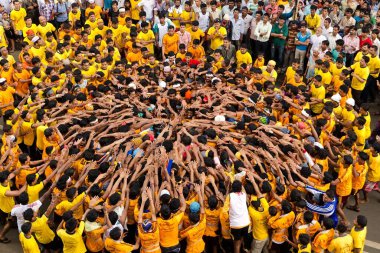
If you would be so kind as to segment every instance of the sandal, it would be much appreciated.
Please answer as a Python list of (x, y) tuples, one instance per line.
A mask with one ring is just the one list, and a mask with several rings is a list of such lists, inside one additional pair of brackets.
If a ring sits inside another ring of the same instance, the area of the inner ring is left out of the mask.
[(360, 212), (360, 208), (356, 206), (347, 206), (347, 209), (358, 212)]
[(12, 241), (5, 237), (2, 239), (0, 239), (0, 243), (6, 244), (11, 242)]

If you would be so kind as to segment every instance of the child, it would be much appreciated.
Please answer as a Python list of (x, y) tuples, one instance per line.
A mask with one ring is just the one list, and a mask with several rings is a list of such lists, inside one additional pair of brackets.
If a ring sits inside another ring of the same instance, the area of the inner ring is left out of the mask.
[(293, 248), (298, 249), (297, 253), (311, 253), (311, 251), (310, 236), (307, 234), (300, 234), (299, 237), (298, 241), (298, 245), (295, 243), (291, 241), (286, 237), (284, 237), (286, 240)]
[(21, 227), (21, 232), (19, 235), (19, 239), (24, 252), (32, 252), (39, 253), (40, 251), (38, 244), (33, 236), (32, 236), (31, 232), (32, 224), (29, 222), (25, 222)]
[(368, 193), (374, 190), (379, 191), (378, 183), (380, 180), (380, 154), (379, 156), (380, 148), (380, 143), (378, 142), (374, 142), (370, 148), (370, 149), (364, 151), (369, 155), (368, 170), (368, 176), (366, 184), (365, 182), (364, 191), (364, 203), (368, 202)]
[(258, 68), (260, 68), (264, 66), (265, 59), (264, 58), (264, 54), (261, 52), (259, 52), (258, 55), (258, 57), (255, 61), (253, 67)]
[(367, 233), (367, 227), (366, 229), (367, 223), (367, 219), (366, 217), (362, 215), (358, 215), (354, 221), (354, 225), (351, 230), (350, 235), (352, 236), (353, 240), (353, 252), (363, 252), (366, 237)]

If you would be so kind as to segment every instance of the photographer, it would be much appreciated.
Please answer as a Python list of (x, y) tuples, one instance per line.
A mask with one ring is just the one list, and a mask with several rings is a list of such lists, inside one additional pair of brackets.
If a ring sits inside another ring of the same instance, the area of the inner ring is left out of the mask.
[(61, 24), (67, 21), (68, 21), (69, 6), (67, 2), (63, 0), (58, 0), (56, 4), (54, 6), (53, 13), (54, 21), (54, 25), (58, 31), (59, 27), (60, 29)]

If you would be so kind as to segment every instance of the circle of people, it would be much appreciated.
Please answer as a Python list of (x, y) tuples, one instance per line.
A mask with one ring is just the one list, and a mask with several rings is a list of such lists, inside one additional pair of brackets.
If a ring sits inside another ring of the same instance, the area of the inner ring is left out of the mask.
[(118, 1), (100, 0), (14, 0), (0, 3), (0, 104), (3, 130), (0, 153), (0, 244), (12, 242), (5, 236), (16, 223), (23, 252), (112, 252), (174, 253), (228, 252), (300, 252), (363, 252), (367, 229), (367, 218), (360, 214), (350, 224), (344, 212), (345, 208), (360, 212), (360, 204), (368, 200), (368, 192), (379, 191), (380, 171), (380, 131), (371, 131), (370, 102), (374, 102), (378, 93), (380, 64), (378, 39), (380, 22), (379, 3), (360, 0), (310, 2), (281, 0), (229, 0), (225, 1), (137, 0)]

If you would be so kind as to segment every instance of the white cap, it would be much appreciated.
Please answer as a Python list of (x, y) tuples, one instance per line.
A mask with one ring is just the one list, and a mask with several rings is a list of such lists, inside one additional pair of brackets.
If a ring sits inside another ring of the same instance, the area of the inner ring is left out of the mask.
[(34, 43), (37, 42), (40, 38), (41, 37), (35, 36), (32, 38), (32, 42)]
[(225, 120), (225, 116), (221, 115), (217, 115), (214, 120), (217, 122), (225, 122), (226, 118)]
[(226, 14), (223, 16), (223, 20), (230, 21), (230, 18), (229, 14)]
[(339, 93), (335, 94), (331, 97), (331, 100), (336, 101), (334, 102), (340, 103), (341, 99), (341, 97)]
[(160, 80), (159, 83), (159, 87), (164, 88), (166, 88), (167, 85), (165, 81)]
[(95, 3), (95, 0), (89, 0), (87, 1), (91, 4)]
[(6, 78), (0, 78), (0, 83), (2, 83), (6, 82)]
[(346, 104), (353, 106), (355, 106), (355, 100), (353, 98), (349, 98), (346, 100)]
[(304, 109), (303, 111), (302, 109), (301, 114), (306, 117), (310, 117), (310, 116)]
[(163, 189), (160, 193), (160, 197), (167, 194), (168, 195), (170, 196), (170, 192), (166, 189)]
[(220, 78), (216, 77), (213, 77), (211, 81), (213, 83), (216, 79), (219, 83), (221, 81)]
[(321, 148), (319, 149), (324, 149), (323, 145), (322, 144), (318, 142), (314, 142), (314, 146)]
[(121, 8), (120, 7), (119, 12), (125, 12), (126, 11), (125, 8)]
[(137, 87), (135, 83), (133, 82), (132, 82), (128, 84), (128, 87), (131, 88), (136, 89)]

